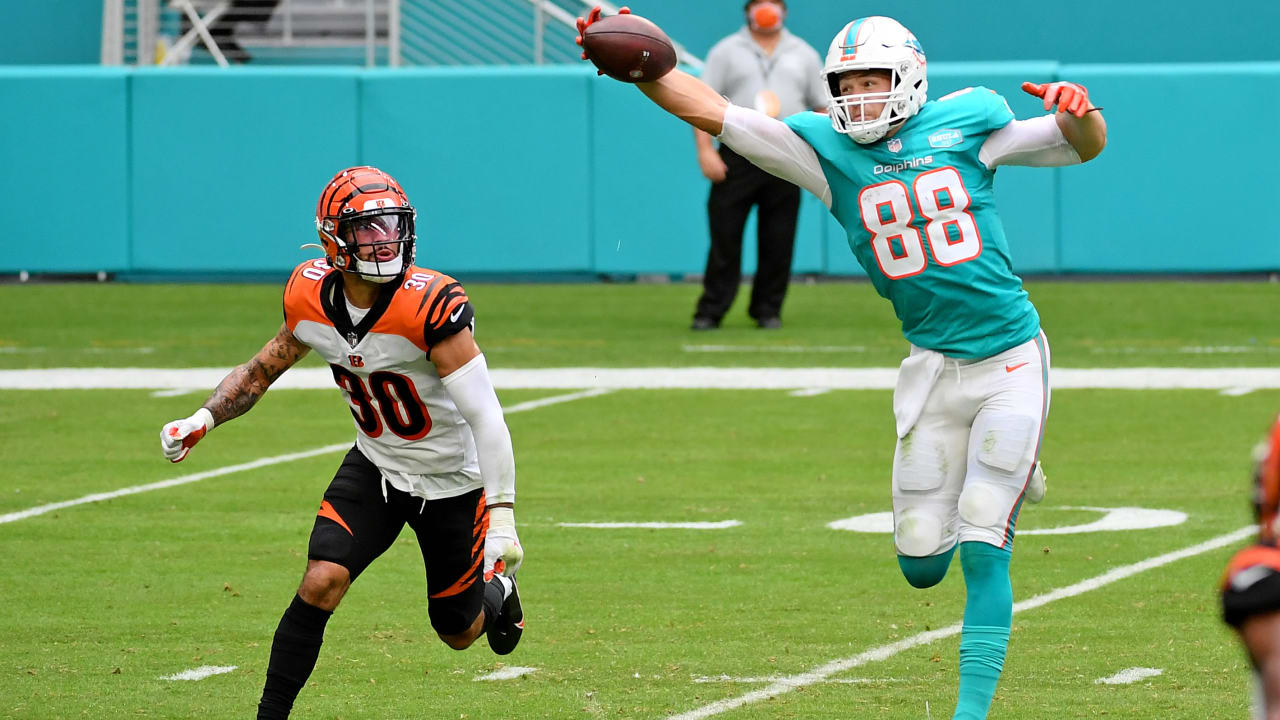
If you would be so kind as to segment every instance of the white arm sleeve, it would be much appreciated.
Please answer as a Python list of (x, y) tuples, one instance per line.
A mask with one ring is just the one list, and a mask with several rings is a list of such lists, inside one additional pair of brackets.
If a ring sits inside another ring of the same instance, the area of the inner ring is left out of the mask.
[(515, 466), (511, 439), (502, 408), (496, 396), (484, 355), (480, 354), (441, 380), (445, 389), (471, 428), (474, 436), (487, 504), (515, 502)]
[(729, 104), (726, 108), (722, 132), (717, 139), (762, 169), (811, 192), (829, 209), (832, 203), (831, 190), (814, 149), (785, 123), (758, 111)]
[(1002, 128), (990, 134), (980, 149), (979, 158), (990, 170), (1000, 165), (1051, 167), (1080, 164), (1079, 155), (1062, 133), (1053, 115), (1046, 115), (1025, 120), (1014, 120)]

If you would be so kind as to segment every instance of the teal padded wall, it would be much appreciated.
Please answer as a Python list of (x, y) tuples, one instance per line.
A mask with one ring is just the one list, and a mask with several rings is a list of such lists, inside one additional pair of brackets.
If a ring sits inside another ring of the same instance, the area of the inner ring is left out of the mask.
[(0, 28), (5, 29), (5, 40), (0, 45), (0, 65), (19, 64), (96, 64), (100, 62), (103, 7), (103, 0), (0, 0)]
[[(380, 164), (401, 179), (420, 210), (421, 262), (454, 273), (701, 273), (708, 243), (705, 215), (708, 182), (698, 173), (690, 128), (654, 108), (637, 90), (602, 78), (583, 68), (510, 68), (364, 71), (344, 68), (123, 69), (34, 67), (0, 69), (0, 99), (8, 111), (0, 122), (0, 154), (21, 171), (0, 181), (10, 195), (48, 190), (76, 212), (61, 214), (56, 249), (0, 235), (0, 272), (281, 273), (316, 252), (297, 248), (315, 239), (312, 220), (316, 196), (334, 171), (355, 163)], [(1275, 271), (1280, 268), (1280, 229), (1265, 221), (1277, 187), (1268, 167), (1280, 148), (1280, 63), (1189, 65), (940, 64), (930, 66), (932, 95), (978, 83), (998, 90), (1023, 118), (1042, 112), (1037, 100), (1020, 92), (1019, 82), (1064, 77), (1084, 82), (1106, 111), (1111, 143), (1099, 158), (1083, 167), (999, 169), (997, 199), (1019, 273)], [(860, 275), (840, 229), (815, 199), (804, 196), (794, 271)], [(1195, 114), (1181, 109), (1211, 88), (1210, 103)], [(746, 238), (744, 271), (754, 269), (754, 237)]]
[(702, 272), (708, 245), (705, 214), (705, 204), (709, 185), (698, 170), (692, 128), (656, 107), (634, 87), (596, 77), (590, 72), (591, 133), (585, 155), (591, 171), (592, 202), (589, 207), (596, 269), (608, 273)]
[[(37, 233), (14, 225), (0, 236), (0, 271), (70, 272), (117, 271), (128, 270), (130, 244), (127, 133), (129, 118), (128, 72), (121, 69), (86, 67), (34, 68), (0, 68), (0, 157), (4, 158), (5, 170), (0, 176), (0, 196), (6, 197), (12, 218), (15, 211), (36, 223)], [(22, 210), (29, 203), (40, 211)]]
[[(589, 161), (592, 175), (593, 199), (592, 208), (595, 270), (604, 273), (702, 273), (710, 244), (705, 207), (711, 184), (699, 172), (692, 128), (656, 107), (634, 87), (596, 79), (591, 71), (591, 141)], [(793, 271), (812, 274), (825, 271), (825, 208), (806, 192), (798, 224)], [(743, 273), (754, 273), (756, 262), (754, 211), (744, 233)]]
[(1081, 81), (1107, 110), (1109, 147), (1088, 166), (1061, 170), (1061, 269), (1070, 272), (1142, 272), (1152, 270), (1183, 272), (1237, 271), (1280, 268), (1280, 228), (1270, 220), (1280, 190), (1273, 164), (1280, 151), (1280, 62), (1250, 65), (1063, 66), (1063, 75)]
[(591, 268), (589, 180), (587, 161), (590, 75), (582, 68), (511, 68), (426, 69), (370, 71), (364, 75), (361, 108), (361, 161), (385, 169), (399, 180), (418, 210), (418, 263), (448, 272), (585, 272)]
[(131, 173), (133, 233), (132, 270), (140, 272), (206, 271), (215, 273), (285, 271), (318, 251), (297, 249), (301, 243), (315, 242), (314, 211), (321, 190), (334, 173), (358, 160), (359, 71), (343, 70), (182, 68), (137, 70), (132, 76)]

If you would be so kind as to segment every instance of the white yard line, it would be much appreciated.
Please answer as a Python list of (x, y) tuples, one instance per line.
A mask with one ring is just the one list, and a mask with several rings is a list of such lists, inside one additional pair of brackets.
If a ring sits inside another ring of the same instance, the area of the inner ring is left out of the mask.
[(631, 528), (652, 529), (696, 529), (700, 530), (725, 529), (742, 525), (742, 521), (734, 520), (703, 522), (613, 522), (581, 523), (565, 522), (557, 523), (558, 527), (576, 528), (613, 529)]
[(804, 389), (794, 390), (788, 393), (790, 396), (797, 397), (808, 397), (820, 395), (830, 392), (830, 388), (806, 388)]
[(161, 677), (162, 680), (179, 681), (198, 681), (214, 675), (229, 673), (237, 669), (237, 666), (202, 666), (171, 675)]
[[(834, 660), (804, 673), (780, 678), (765, 688), (736, 697), (714, 702), (681, 714), (669, 716), (668, 720), (698, 720), (720, 714), (742, 706), (762, 701), (823, 681), (836, 674), (860, 666), (889, 659), (904, 651), (957, 635), (961, 632), (962, 623), (956, 623), (945, 627), (911, 636), (890, 644), (876, 647), (850, 657)], [(1119, 567), (1097, 576), (1014, 604), (1012, 612), (1017, 613), (1092, 591), (1142, 572), (1235, 543), (1254, 534), (1258, 528), (1251, 525), (1192, 546), (1129, 565)]]
[(683, 352), (696, 353), (832, 353), (864, 353), (868, 351), (868, 347), (859, 345), (841, 346), (783, 345), (725, 345), (703, 344), (687, 344), (682, 346)]
[(599, 396), (613, 392), (613, 389), (597, 388), (579, 392), (560, 395), (528, 401), (504, 408), (504, 413), (509, 414), (526, 410), (530, 410), (580, 399)]
[[(0, 515), (0, 524), (14, 522), (61, 509), (89, 503), (99, 502), (129, 495), (188, 484), (211, 478), (310, 457), (347, 450), (353, 446), (351, 441), (298, 452), (263, 458), (248, 462), (182, 476), (152, 483), (124, 488), (112, 491), (87, 495), (75, 499), (48, 504)], [(503, 408), (506, 415), (605, 393), (609, 390), (591, 390), (524, 402)]]
[(472, 681), (498, 681), (514, 679), (518, 677), (536, 672), (537, 668), (532, 667), (510, 666), (488, 674), (475, 677)]
[(1163, 674), (1163, 670), (1155, 668), (1134, 667), (1122, 670), (1110, 676), (1095, 680), (1095, 684), (1108, 684), (1112, 685), (1131, 684), (1140, 680), (1161, 675)]
[[(736, 677), (725, 675), (717, 676), (699, 676), (693, 678), (693, 682), (698, 684), (715, 683), (755, 684), (779, 682), (784, 676)], [(821, 682), (827, 684), (875, 684), (905, 682), (903, 678), (867, 678), (827, 678)]]
[[(887, 390), (895, 387), (898, 368), (585, 368), (497, 369), (490, 371), (497, 389), (785, 389)], [(1052, 372), (1053, 389), (1280, 389), (1280, 368), (1113, 368), (1083, 369), (1055, 368)], [(64, 368), (54, 369), (0, 370), (0, 390), (91, 389), (206, 390), (218, 384), (228, 371), (224, 368), (184, 369), (119, 368)], [(325, 368), (297, 368), (285, 374), (273, 385), (273, 389), (328, 389), (334, 387), (331, 372)]]

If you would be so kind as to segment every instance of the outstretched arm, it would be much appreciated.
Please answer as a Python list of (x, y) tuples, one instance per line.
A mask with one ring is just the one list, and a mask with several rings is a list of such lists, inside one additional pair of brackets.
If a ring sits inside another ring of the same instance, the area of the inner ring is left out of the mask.
[[(694, 127), (696, 142), (710, 144), (710, 138), (701, 134), (717, 137), (736, 152), (767, 172), (811, 191), (830, 208), (830, 190), (815, 151), (785, 123), (755, 111), (732, 105), (708, 84), (678, 69), (673, 69), (656, 81), (634, 83), (655, 104)], [(586, 18), (577, 18), (578, 34), (576, 41), (581, 46), (587, 27), (600, 18), (600, 8), (596, 6)], [(712, 181), (717, 180), (704, 167), (704, 172)], [(618, 13), (629, 13), (628, 8), (621, 8)]]
[(210, 397), (199, 410), (188, 418), (172, 421), (163, 427), (161, 435), (163, 454), (172, 462), (179, 462), (185, 458), (191, 448), (213, 427), (243, 414), (251, 408), (281, 374), (308, 353), (309, 348), (296, 339), (286, 326), (282, 325), (276, 336), (270, 341), (250, 360), (232, 370), (221, 382)]
[(635, 85), (656, 104), (698, 129), (713, 136), (718, 136), (723, 132), (724, 114), (729, 102), (713, 89), (697, 78), (676, 68), (656, 81)]

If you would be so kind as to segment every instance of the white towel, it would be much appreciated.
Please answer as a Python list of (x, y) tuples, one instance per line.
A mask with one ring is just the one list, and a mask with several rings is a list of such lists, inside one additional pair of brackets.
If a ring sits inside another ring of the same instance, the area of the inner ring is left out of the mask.
[(909, 433), (919, 419), (932, 388), (944, 367), (945, 357), (936, 351), (914, 348), (912, 354), (902, 361), (897, 379), (893, 402), (897, 433), (898, 438), (903, 438)]

